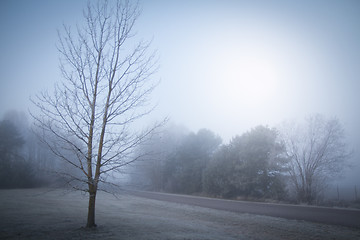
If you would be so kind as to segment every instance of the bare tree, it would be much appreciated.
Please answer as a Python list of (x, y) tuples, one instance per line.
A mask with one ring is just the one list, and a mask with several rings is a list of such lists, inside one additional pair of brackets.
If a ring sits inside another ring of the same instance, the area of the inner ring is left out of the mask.
[[(95, 227), (95, 202), (97, 190), (102, 190), (103, 183), (108, 183), (107, 178), (110, 173), (136, 160), (140, 157), (134, 154), (135, 147), (144, 141), (160, 124), (155, 125), (142, 131), (133, 131), (133, 123), (140, 118), (151, 112), (152, 108), (149, 104), (149, 97), (157, 83), (150, 79), (157, 67), (155, 52), (149, 52), (149, 42), (140, 41), (134, 45), (135, 35), (133, 29), (135, 23), (139, 16), (139, 7), (127, 1), (117, 1), (113, 4), (106, 1), (98, 1), (95, 5), (89, 2), (84, 14), (85, 21), (83, 27), (77, 26), (74, 34), (71, 28), (66, 25), (59, 33), (59, 40), (60, 66), (63, 77), (63, 81), (55, 86), (54, 93), (50, 94), (44, 92), (37, 96), (33, 101), (41, 113), (34, 116), (36, 125), (41, 128), (47, 144), (56, 155), (67, 163), (81, 175), (64, 172), (63, 174), (68, 176), (73, 187), (89, 194), (87, 228)], [(55, 137), (56, 141), (49, 141)]]
[(290, 159), (289, 168), (290, 179), (293, 184), (296, 195), (298, 201), (303, 202), (312, 203), (318, 199), (319, 195), (327, 185), (328, 181), (334, 179), (334, 176), (340, 173), (345, 166), (345, 162), (350, 155), (345, 142), (344, 130), (341, 124), (336, 118), (332, 119), (326, 119), (320, 115), (315, 115), (307, 118), (304, 125), (294, 124), (296, 123), (288, 124), (283, 130), (283, 139), (286, 145), (287, 153)]

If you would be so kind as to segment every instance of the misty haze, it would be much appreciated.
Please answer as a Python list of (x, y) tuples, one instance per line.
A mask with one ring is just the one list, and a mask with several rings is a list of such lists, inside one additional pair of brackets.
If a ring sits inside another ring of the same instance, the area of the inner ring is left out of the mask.
[(117, 0), (43, 1), (3, 0), (0, 6), (0, 239), (356, 239), (360, 238), (360, 110), (358, 106), (360, 85), (360, 2), (352, 1), (227, 1), (147, 1)]

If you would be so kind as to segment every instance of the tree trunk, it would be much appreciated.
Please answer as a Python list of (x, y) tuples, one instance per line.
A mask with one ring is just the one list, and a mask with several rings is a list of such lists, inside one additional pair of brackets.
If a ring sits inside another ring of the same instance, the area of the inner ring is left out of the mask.
[(93, 186), (89, 188), (89, 199), (88, 212), (88, 216), (87, 221), (86, 228), (91, 228), (96, 227), (95, 220), (95, 208), (96, 192), (96, 188)]

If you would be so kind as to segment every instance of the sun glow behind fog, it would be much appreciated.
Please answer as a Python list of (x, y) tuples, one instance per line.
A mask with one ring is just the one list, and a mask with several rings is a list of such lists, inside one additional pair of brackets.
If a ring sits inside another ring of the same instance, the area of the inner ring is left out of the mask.
[(221, 106), (229, 106), (222, 111), (232, 111), (234, 115), (237, 112), (247, 113), (252, 112), (252, 114), (267, 113), (268, 107), (280, 101), (281, 95), (281, 83), (286, 67), (278, 58), (272, 49), (267, 48), (255, 42), (251, 43), (230, 43), (224, 48), (220, 48), (215, 54), (209, 69), (212, 73), (213, 85), (212, 96), (219, 95), (215, 98)]
[(156, 34), (155, 45), (159, 46), (161, 54), (161, 67), (160, 72), (162, 83), (159, 87), (160, 107), (170, 109), (166, 113), (173, 121), (182, 123), (191, 129), (208, 128), (220, 133), (226, 139), (258, 125), (274, 125), (285, 119), (303, 115), (304, 111), (312, 113), (314, 104), (307, 104), (310, 88), (317, 76), (319, 67), (321, 46), (314, 44), (314, 38), (309, 35), (308, 27), (303, 27), (302, 22), (292, 21), (291, 16), (286, 22), (283, 15), (275, 14), (275, 9), (265, 7), (255, 8), (243, 4), (230, 7), (226, 4), (214, 7), (207, 4), (205, 9), (195, 4), (191, 8), (168, 4), (167, 13), (173, 19), (171, 27), (164, 28), (163, 15), (150, 16), (158, 20), (158, 29), (165, 29), (166, 34)]
[(297, 35), (283, 29), (270, 26), (266, 27), (261, 25), (237, 26), (230, 28), (238, 31), (229, 31), (217, 36), (206, 35), (203, 45), (195, 49), (193, 57), (185, 64), (196, 67), (192, 72), (194, 76), (190, 85), (191, 87), (186, 97), (190, 99), (196, 99), (196, 101), (189, 101), (190, 110), (194, 109), (193, 114), (198, 119), (194, 128), (208, 127), (223, 132), (224, 139), (230, 139), (234, 134), (245, 131), (257, 125), (275, 125), (280, 122), (279, 116), (284, 119), (293, 114), (301, 113), (300, 101), (303, 87), (296, 83), (298, 79), (302, 79), (301, 83), (308, 81), (306, 77), (301, 76), (301, 72), (314, 62), (309, 55), (310, 49)]
[(252, 55), (248, 56), (244, 55), (239, 58), (231, 60), (225, 68), (224, 77), (224, 81), (222, 85), (221, 91), (225, 98), (227, 97), (238, 103), (245, 103), (249, 107), (260, 107), (268, 101), (274, 99), (276, 96), (276, 92), (278, 88), (278, 77), (277, 70), (274, 64), (262, 56), (256, 56)]

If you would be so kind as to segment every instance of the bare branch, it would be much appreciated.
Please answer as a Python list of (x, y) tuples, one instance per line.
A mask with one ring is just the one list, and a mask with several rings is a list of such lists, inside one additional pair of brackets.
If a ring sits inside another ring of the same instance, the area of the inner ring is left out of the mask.
[(329, 181), (345, 167), (344, 162), (349, 158), (350, 154), (346, 146), (344, 139), (344, 131), (341, 125), (337, 119), (326, 119), (320, 115), (316, 115), (308, 118), (305, 124), (297, 126), (293, 123), (291, 128), (283, 131), (283, 138), (286, 145), (288, 155), (290, 159), (289, 175), (296, 189), (298, 200), (310, 203), (316, 200), (318, 195), (326, 186), (326, 181)]
[[(152, 111), (154, 107), (147, 105), (151, 94), (158, 83), (151, 78), (157, 69), (156, 53), (150, 50), (151, 42), (141, 41), (134, 45), (135, 36), (134, 27), (140, 13), (138, 4), (134, 4), (127, 0), (123, 1), (119, 0), (114, 2), (106, 1), (89, 2), (83, 14), (85, 23), (74, 28), (64, 25), (62, 30), (58, 32), (59, 42), (57, 47), (60, 55), (60, 65), (63, 81), (55, 86), (53, 94), (45, 92), (38, 95), (33, 102), (41, 114), (34, 116), (37, 127), (42, 130), (44, 141), (53, 153), (73, 168), (79, 170), (83, 175), (83, 179), (71, 173), (65, 173), (75, 188), (84, 190), (83, 185), (87, 185), (87, 191), (91, 199), (89, 202), (94, 202), (99, 182), (107, 182), (101, 175), (118, 169), (139, 159), (141, 156), (134, 155), (134, 149), (152, 134), (163, 122), (159, 123), (144, 131), (133, 132), (132, 124)], [(95, 224), (88, 219), (88, 226)]]

